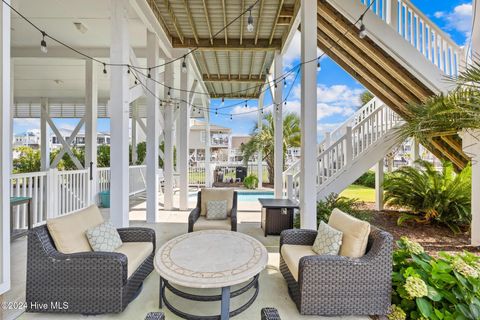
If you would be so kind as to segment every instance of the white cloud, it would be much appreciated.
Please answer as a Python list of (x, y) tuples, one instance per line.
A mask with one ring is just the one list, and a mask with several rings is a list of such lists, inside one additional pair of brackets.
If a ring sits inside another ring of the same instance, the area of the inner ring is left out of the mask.
[[(240, 119), (244, 121), (245, 120), (249, 120), (256, 121), (258, 117), (258, 108), (255, 106), (251, 106), (245, 107), (240, 105), (235, 107), (229, 112), (232, 116), (232, 120), (235, 121)], [(218, 111), (221, 112), (225, 112), (223, 111)]]
[(456, 6), (451, 12), (447, 12), (443, 11), (435, 12), (434, 16), (445, 21), (447, 30), (454, 30), (459, 32), (464, 33), (468, 40), (469, 36), (470, 38), (472, 19), (472, 3), (466, 3)]
[[(288, 68), (292, 67), (293, 63), (294, 62), (298, 60), (299, 62), (301, 55), (301, 35), (300, 31), (296, 31), (290, 43), (288, 48), (283, 57), (283, 61), (284, 67)], [(322, 52), (321, 50), (317, 48), (317, 56), (321, 56)]]

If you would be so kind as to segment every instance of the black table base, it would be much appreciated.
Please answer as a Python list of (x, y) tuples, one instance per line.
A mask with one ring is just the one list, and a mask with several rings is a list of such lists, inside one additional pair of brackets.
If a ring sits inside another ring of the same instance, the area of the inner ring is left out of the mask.
[[(195, 320), (225, 320), (235, 316), (246, 310), (255, 300), (258, 297), (259, 287), (258, 281), (259, 275), (256, 275), (250, 282), (243, 287), (231, 292), (230, 291), (230, 287), (223, 287), (221, 295), (197, 295), (188, 293), (180, 290), (172, 286), (167, 280), (160, 278), (159, 307), (162, 308), (164, 303), (169, 310), (176, 315), (184, 319)], [(169, 302), (165, 295), (166, 289), (175, 295), (182, 298), (194, 301), (204, 302), (221, 301), (221, 314), (208, 316), (192, 315), (177, 309)], [(232, 311), (229, 311), (230, 307), (230, 299), (242, 295), (248, 291), (253, 287), (255, 289), (253, 296), (242, 306)]]

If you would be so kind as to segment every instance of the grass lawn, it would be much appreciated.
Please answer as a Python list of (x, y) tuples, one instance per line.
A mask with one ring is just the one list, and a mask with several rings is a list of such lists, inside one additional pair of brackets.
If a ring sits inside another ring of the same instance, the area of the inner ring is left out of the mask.
[(346, 189), (340, 193), (340, 196), (343, 196), (349, 198), (356, 198), (360, 200), (360, 201), (369, 202), (375, 202), (375, 192), (374, 194), (375, 189), (359, 185), (351, 185)]

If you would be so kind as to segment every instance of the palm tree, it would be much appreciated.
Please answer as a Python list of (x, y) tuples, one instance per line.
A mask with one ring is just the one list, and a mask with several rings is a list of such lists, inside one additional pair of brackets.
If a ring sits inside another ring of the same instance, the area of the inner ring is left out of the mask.
[[(258, 128), (258, 124), (256, 124), (252, 132), (252, 139), (247, 143), (242, 146), (242, 150), (244, 162), (248, 162), (251, 157), (259, 151), (262, 151), (263, 159), (267, 164), (268, 174), (270, 182), (273, 182), (274, 176), (274, 118), (272, 113), (266, 113), (263, 117), (262, 126), (261, 130)], [(291, 113), (284, 114), (283, 123), (283, 163), (285, 163), (286, 153), (287, 148), (300, 146), (301, 140), (300, 120), (297, 114)]]
[(398, 133), (402, 138), (413, 137), (417, 138), (421, 143), (428, 143), (431, 138), (437, 137), (454, 135), (463, 130), (480, 129), (480, 61), (476, 61), (459, 75), (456, 79), (449, 79), (455, 84), (455, 88), (447, 94), (442, 94), (436, 95), (419, 104), (411, 104), (407, 106), (408, 112), (411, 115), (409, 121), (399, 129)]

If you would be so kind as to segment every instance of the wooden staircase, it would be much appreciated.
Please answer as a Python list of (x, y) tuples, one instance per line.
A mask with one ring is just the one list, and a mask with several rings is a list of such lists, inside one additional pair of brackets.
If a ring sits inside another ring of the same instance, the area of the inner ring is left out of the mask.
[[(354, 24), (367, 7), (359, 0), (318, 0), (317, 31), (317, 43), (319, 48), (406, 121), (411, 117), (405, 106), (410, 103), (417, 103), (436, 93), (448, 91), (449, 87), (445, 78), (457, 74), (460, 63), (460, 51), (445, 39), (443, 34), (407, 1), (400, 1), (401, 11), (397, 9), (398, 17), (389, 24), (385, 15), (388, 1), (394, 4), (397, 0), (382, 0), (383, 5), (366, 12), (363, 20), (368, 32), (366, 37), (362, 39), (358, 35), (359, 24)], [(429, 145), (425, 146), (437, 157), (451, 161), (459, 169), (464, 168), (469, 160), (462, 150), (460, 137), (456, 135), (431, 139)], [(430, 38), (430, 33), (435, 36), (435, 43), (425, 39), (427, 33)], [(436, 52), (436, 44), (441, 45)], [(395, 7), (393, 10), (391, 16), (395, 14)], [(412, 18), (408, 19), (410, 12)]]

